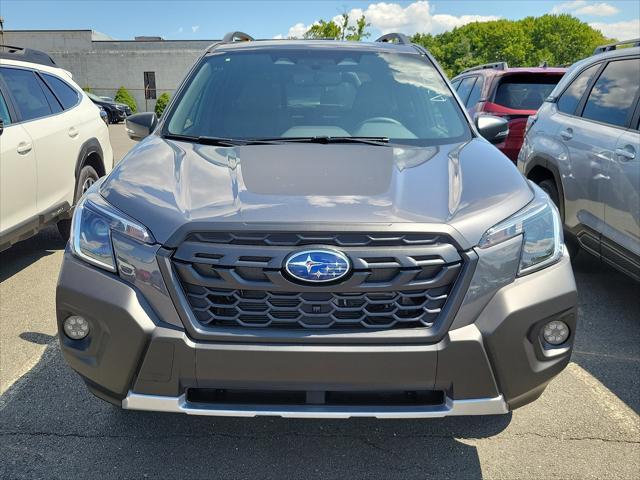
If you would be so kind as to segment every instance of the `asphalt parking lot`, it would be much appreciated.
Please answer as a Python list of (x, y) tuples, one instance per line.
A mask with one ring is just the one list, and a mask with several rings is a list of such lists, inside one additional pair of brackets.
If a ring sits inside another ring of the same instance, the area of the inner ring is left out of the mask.
[[(53, 227), (0, 254), (0, 478), (301, 478), (620, 478), (637, 479), (640, 473), (640, 286), (582, 253), (573, 262), (579, 290), (579, 328), (573, 362), (549, 387), (540, 400), (505, 416), (403, 421), (356, 420), (334, 421), (192, 417), (170, 414), (122, 411), (90, 396), (81, 380), (64, 365), (57, 345), (54, 306), (55, 283), (64, 245)], [(121, 125), (110, 127), (117, 159), (131, 146)]]

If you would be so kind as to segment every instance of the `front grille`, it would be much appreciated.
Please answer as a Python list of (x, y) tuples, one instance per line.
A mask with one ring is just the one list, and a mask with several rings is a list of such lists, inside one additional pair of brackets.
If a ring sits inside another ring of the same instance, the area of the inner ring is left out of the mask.
[(292, 247), (310, 245), (340, 246), (344, 247), (351, 246), (391, 246), (414, 245), (426, 245), (438, 243), (440, 237), (434, 234), (422, 233), (324, 233), (306, 232), (302, 233), (284, 232), (204, 232), (191, 234), (187, 240), (196, 241), (206, 243), (243, 245), (288, 246)]
[(298, 328), (366, 328), (377, 329), (421, 327), (429, 327), (433, 325), (447, 299), (449, 290), (446, 286), (433, 289), (398, 292), (344, 293), (318, 292), (274, 292), (254, 290), (216, 290), (196, 285), (184, 284), (188, 300), (195, 316), (202, 325), (214, 326), (271, 327)]
[[(462, 259), (456, 248), (445, 236), (419, 233), (402, 234), (320, 233), (205, 233), (191, 234), (173, 254), (172, 264), (189, 306), (191, 319), (206, 328), (348, 329), (354, 330), (377, 329), (430, 328), (439, 321), (462, 268)], [(348, 256), (352, 264), (352, 272), (335, 284), (305, 284), (288, 277), (283, 268), (284, 261), (290, 254), (310, 245), (319, 248), (333, 247)]]

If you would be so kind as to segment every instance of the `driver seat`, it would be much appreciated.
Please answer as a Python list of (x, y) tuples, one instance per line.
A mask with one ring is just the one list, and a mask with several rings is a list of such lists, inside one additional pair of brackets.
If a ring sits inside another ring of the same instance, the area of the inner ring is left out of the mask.
[(396, 117), (397, 107), (384, 83), (380, 82), (370, 81), (363, 84), (358, 88), (352, 107), (349, 124), (352, 130), (356, 129), (358, 125), (368, 119), (376, 117)]

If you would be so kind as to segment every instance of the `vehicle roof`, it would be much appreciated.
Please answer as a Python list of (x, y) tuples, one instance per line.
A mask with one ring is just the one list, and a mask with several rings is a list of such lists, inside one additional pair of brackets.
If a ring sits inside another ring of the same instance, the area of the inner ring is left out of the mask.
[(534, 74), (538, 73), (543, 74), (564, 74), (567, 70), (567, 68), (561, 67), (510, 67), (506, 69), (493, 69), (489, 68), (480, 70), (474, 70), (461, 73), (455, 76), (454, 79), (475, 75), (494, 76), (503, 76), (511, 74), (524, 73), (529, 73)]
[(588, 60), (592, 60), (596, 61), (600, 59), (604, 59), (624, 56), (635, 55), (640, 55), (640, 47), (633, 47), (628, 47), (611, 50), (596, 54), (586, 58), (582, 61)]
[(0, 58), (0, 65), (5, 66), (14, 66), (32, 69), (50, 73), (60, 76), (62, 75), (65, 78), (72, 79), (72, 75), (66, 70), (62, 68), (58, 67), (54, 67), (37, 63), (16, 60), (4, 58)]
[(223, 51), (247, 50), (258, 49), (307, 49), (311, 48), (335, 50), (381, 51), (399, 53), (420, 53), (414, 44), (400, 44), (388, 42), (368, 42), (352, 41), (330, 40), (310, 40), (288, 39), (272, 39), (270, 40), (258, 40), (238, 42), (231, 42), (225, 43), (221, 42), (213, 44), (208, 50), (208, 52)]

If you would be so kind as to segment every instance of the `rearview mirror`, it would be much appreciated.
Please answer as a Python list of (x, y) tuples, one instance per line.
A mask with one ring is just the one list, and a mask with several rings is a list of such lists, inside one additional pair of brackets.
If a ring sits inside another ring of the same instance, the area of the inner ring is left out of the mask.
[(508, 121), (503, 118), (491, 115), (478, 115), (475, 121), (478, 132), (488, 141), (493, 144), (500, 143), (505, 140), (508, 135), (509, 131)]
[(142, 113), (135, 114), (126, 118), (125, 123), (125, 128), (128, 135), (132, 140), (139, 141), (151, 134), (157, 125), (158, 121), (156, 114), (152, 112), (144, 112)]

